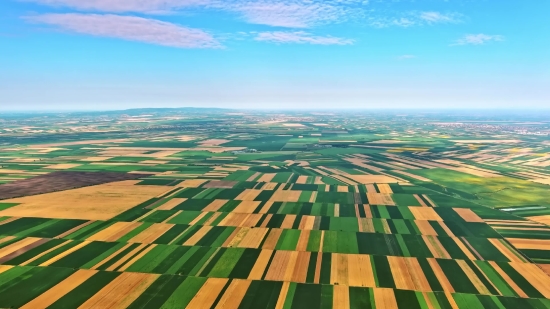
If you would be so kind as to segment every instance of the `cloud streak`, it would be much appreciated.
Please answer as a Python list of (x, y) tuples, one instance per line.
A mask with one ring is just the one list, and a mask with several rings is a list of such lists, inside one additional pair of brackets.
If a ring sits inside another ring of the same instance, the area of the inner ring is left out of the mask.
[(482, 45), (489, 42), (493, 42), (504, 41), (504, 37), (500, 35), (496, 35), (476, 34), (468, 34), (459, 39), (453, 44), (451, 44), (455, 46), (458, 45)]
[(453, 23), (458, 21), (456, 14), (445, 14), (438, 12), (430, 11), (428, 12), (421, 12), (416, 16), (422, 20), (423, 20), (428, 23)]
[(379, 28), (385, 28), (394, 26), (407, 28), (407, 27), (427, 25), (458, 23), (460, 22), (460, 15), (456, 13), (443, 13), (432, 11), (424, 11), (420, 12), (415, 11), (409, 12), (396, 17), (372, 17), (369, 19), (372, 26)]
[(345, 7), (328, 4), (323, 2), (305, 1), (267, 1), (251, 1), (232, 3), (226, 3), (221, 6), (228, 11), (234, 11), (242, 15), (243, 19), (250, 23), (267, 25), (271, 26), (293, 28), (308, 28), (316, 25), (329, 23), (338, 21), (345, 18), (347, 9)]
[(84, 11), (111, 12), (119, 13), (124, 12), (132, 12), (151, 13), (172, 10), (187, 7), (201, 5), (205, 5), (211, 2), (211, 0), (19, 0), (26, 2), (32, 2), (44, 5), (59, 7), (66, 7)]
[(60, 29), (72, 32), (96, 36), (113, 38), (179, 48), (221, 48), (222, 46), (213, 36), (206, 32), (199, 29), (189, 28), (166, 22), (138, 17), (131, 16), (88, 14), (82, 14), (70, 13), (68, 14), (48, 14), (26, 17), (25, 19), (32, 22), (45, 24), (54, 26)]
[(19, 0), (57, 7), (65, 7), (87, 12), (126, 13), (143, 13), (147, 14), (164, 13), (191, 8), (218, 10), (236, 14), (248, 23), (291, 28), (307, 28), (317, 25), (331, 23), (347, 19), (354, 11), (357, 11), (368, 2), (361, 0), (241, 0)]
[(254, 40), (282, 44), (292, 43), (299, 44), (328, 45), (350, 45), (354, 43), (354, 41), (349, 39), (335, 37), (329, 36), (314, 36), (306, 32), (302, 31), (274, 31), (272, 32), (262, 32), (257, 34)]

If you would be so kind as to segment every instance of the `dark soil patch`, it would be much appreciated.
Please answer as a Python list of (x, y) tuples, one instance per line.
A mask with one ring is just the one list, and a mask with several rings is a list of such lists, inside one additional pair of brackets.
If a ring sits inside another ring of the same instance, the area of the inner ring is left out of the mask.
[(60, 191), (113, 182), (127, 180), (133, 180), (149, 176), (145, 174), (133, 174), (118, 172), (85, 172), (59, 171), (48, 174), (26, 179), (19, 180), (5, 184), (0, 185), (0, 200)]

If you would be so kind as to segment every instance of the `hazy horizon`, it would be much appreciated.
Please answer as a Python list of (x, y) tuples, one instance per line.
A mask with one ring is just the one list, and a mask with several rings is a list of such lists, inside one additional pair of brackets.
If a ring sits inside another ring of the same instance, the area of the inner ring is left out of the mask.
[(294, 108), (261, 107), (253, 108), (224, 107), (194, 106), (177, 106), (173, 107), (152, 107), (118, 108), (103, 108), (93, 109), (89, 108), (75, 109), (61, 109), (57, 108), (43, 109), (4, 109), (0, 106), (0, 113), (11, 114), (58, 113), (84, 113), (89, 112), (93, 113), (102, 112), (116, 112), (145, 110), (168, 110), (173, 109), (177, 110), (190, 109), (206, 110), (211, 109), (215, 109), (242, 112), (252, 112), (256, 111), (271, 112), (332, 112), (336, 113), (341, 112), (343, 113), (356, 111), (361, 112), (386, 112), (390, 113), (397, 112), (426, 113), (461, 112), (504, 114), (512, 113), (527, 114), (543, 111), (544, 112), (550, 111), (550, 106), (537, 107), (533, 108), (486, 108), (482, 107), (476, 108), (466, 107), (427, 108), (417, 108), (413, 107), (405, 108), (396, 107), (380, 108), (355, 108), (351, 107), (335, 108), (302, 108), (298, 107)]

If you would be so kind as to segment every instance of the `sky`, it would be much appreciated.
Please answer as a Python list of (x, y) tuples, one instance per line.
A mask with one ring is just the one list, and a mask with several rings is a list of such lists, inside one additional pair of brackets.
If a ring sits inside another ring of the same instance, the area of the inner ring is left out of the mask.
[(1, 0), (0, 5), (0, 110), (96, 110), (153, 107), (187, 107), (336, 109), (341, 108), (436, 108), (531, 109), (550, 108), (550, 2), (546, 0), (195, 0)]

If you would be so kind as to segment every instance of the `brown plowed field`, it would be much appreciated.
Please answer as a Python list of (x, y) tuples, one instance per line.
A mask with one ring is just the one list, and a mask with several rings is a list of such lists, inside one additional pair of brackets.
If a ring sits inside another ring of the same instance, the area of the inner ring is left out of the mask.
[(61, 171), (26, 179), (20, 180), (0, 185), (0, 200), (40, 194), (60, 191), (107, 183), (126, 180), (132, 180), (148, 176), (144, 174), (133, 174), (118, 172), (84, 172)]

